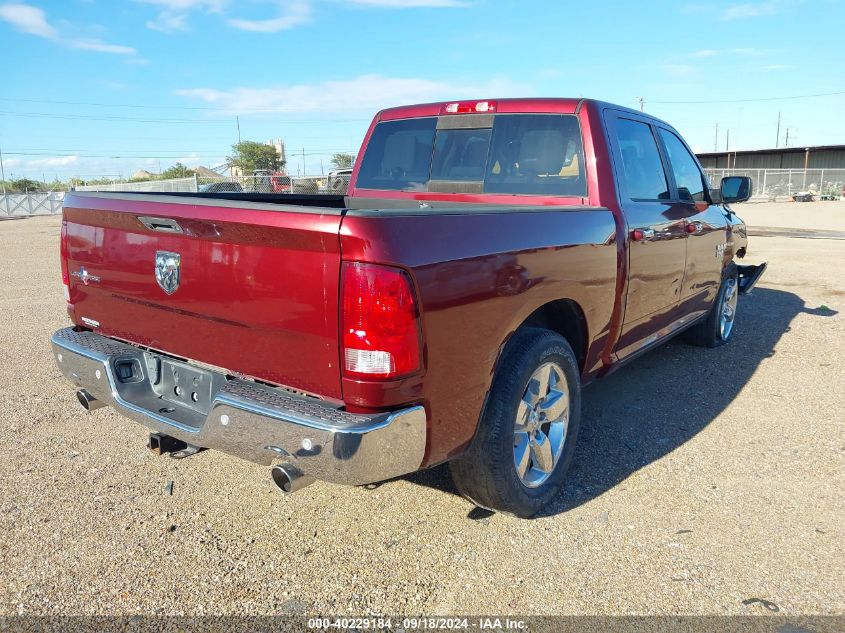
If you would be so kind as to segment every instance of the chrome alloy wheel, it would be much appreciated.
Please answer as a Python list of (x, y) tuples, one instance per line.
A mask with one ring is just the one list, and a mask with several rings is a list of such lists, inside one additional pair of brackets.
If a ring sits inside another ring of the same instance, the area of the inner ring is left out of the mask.
[(562, 454), (569, 422), (569, 396), (566, 379), (562, 368), (554, 362), (548, 362), (539, 367), (532, 375), (523, 394), (518, 407), (514, 430), (514, 463), (517, 474), (523, 485), (530, 488), (535, 488), (543, 484), (553, 471)]
[(734, 276), (727, 280), (719, 318), (720, 336), (723, 341), (727, 341), (730, 337), (733, 326), (737, 308), (738, 296), (737, 280)]

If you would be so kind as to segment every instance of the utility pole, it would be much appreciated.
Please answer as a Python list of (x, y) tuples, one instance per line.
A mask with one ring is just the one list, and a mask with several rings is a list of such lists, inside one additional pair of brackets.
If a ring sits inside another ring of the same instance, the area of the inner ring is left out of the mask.
[(239, 116), (236, 116), (236, 120), (238, 136), (238, 142), (240, 145), (241, 141), (241, 134), (239, 120)]
[(781, 112), (779, 112), (778, 115), (777, 125), (776, 140), (775, 148), (778, 149), (780, 131), (781, 117)]
[(6, 192), (5, 183), (5, 176), (2, 157), (2, 148), (0, 148), (0, 181), (2, 181), (2, 192), (5, 197)]
[(719, 124), (720, 123), (716, 122), (715, 131), (714, 148), (714, 152), (718, 152), (718, 142)]
[(789, 148), (789, 140), (790, 130), (788, 127), (786, 130), (785, 143), (785, 147)]
[(2, 158), (2, 148), (0, 148), (0, 181), (2, 181), (2, 191), (6, 209), (6, 214), (11, 216), (10, 203), (9, 198), (6, 194), (5, 181), (5, 175)]
[(636, 97), (636, 99), (639, 103), (641, 112), (644, 111), (644, 98), (642, 97)]
[(306, 175), (305, 158), (305, 151), (303, 146), (302, 151), (302, 164), (303, 162), (302, 171), (302, 175), (304, 176)]
[(729, 151), (730, 145), (730, 129), (728, 128), (726, 132), (726, 152)]

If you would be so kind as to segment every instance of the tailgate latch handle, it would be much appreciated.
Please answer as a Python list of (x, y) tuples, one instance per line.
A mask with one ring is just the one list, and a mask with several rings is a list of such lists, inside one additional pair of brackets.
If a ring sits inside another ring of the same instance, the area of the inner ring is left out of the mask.
[(138, 216), (138, 220), (147, 228), (151, 230), (170, 233), (182, 233), (183, 231), (179, 224), (175, 220), (167, 218), (161, 218), (146, 216)]

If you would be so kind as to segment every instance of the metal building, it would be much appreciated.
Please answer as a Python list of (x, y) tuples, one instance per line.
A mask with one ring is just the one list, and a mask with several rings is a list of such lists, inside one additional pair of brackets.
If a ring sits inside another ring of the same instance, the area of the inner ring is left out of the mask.
[(845, 169), (845, 145), (831, 145), (829, 146), (796, 147), (771, 149), (701, 153), (697, 155), (704, 168), (737, 169)]

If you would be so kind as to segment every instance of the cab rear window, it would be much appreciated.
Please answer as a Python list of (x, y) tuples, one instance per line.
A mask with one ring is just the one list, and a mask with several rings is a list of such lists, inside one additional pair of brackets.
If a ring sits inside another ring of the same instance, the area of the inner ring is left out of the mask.
[(429, 177), (437, 121), (435, 117), (382, 122), (377, 125), (367, 146), (358, 175), (357, 186), (361, 188), (381, 190), (425, 190)]
[(449, 183), (455, 183), (455, 191), (468, 191), (467, 186), (475, 183), (479, 192), (505, 194), (561, 196), (586, 196), (582, 139), (578, 119), (572, 115), (538, 114), (500, 114), (492, 118), (492, 127), (437, 129), (437, 117), (382, 122), (376, 126), (364, 156), (356, 185), (363, 189), (419, 191), (435, 190), (439, 192), (449, 191)]
[(586, 196), (583, 153), (580, 129), (577, 117), (570, 115), (498, 115), (495, 120), (484, 186), (484, 192), (495, 193)]

